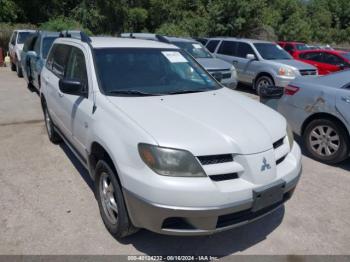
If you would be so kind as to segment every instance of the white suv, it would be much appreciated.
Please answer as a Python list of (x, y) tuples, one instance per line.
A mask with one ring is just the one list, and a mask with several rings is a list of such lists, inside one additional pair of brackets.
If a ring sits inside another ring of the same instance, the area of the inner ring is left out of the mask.
[(275, 111), (245, 96), (222, 86), (195, 61), (190, 55), (173, 45), (152, 41), (121, 38), (94, 37), (90, 39), (82, 34), (82, 40), (64, 37), (55, 40), (42, 73), (41, 98), (49, 139), (56, 144), (62, 139), (66, 142), (90, 173), (95, 182), (96, 197), (98, 201), (102, 218), (108, 230), (117, 238), (125, 236), (140, 228), (145, 228), (155, 232), (167, 234), (190, 235), (208, 234), (242, 225), (273, 211), (291, 197), (301, 174), (301, 154), (299, 146), (294, 141), (285, 119)]
[(11, 63), (11, 70), (17, 72), (18, 77), (22, 77), (23, 75), (21, 64), (21, 54), (24, 44), (25, 40), (30, 36), (35, 33), (35, 30), (15, 30), (12, 34), (10, 39), (9, 46), (9, 51)]

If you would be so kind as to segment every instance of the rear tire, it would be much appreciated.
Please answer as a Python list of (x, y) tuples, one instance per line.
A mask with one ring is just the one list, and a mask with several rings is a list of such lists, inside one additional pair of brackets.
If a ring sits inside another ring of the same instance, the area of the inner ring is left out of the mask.
[(22, 68), (19, 62), (17, 60), (16, 66), (16, 68), (17, 76), (20, 78), (24, 77), (23, 76)]
[(43, 105), (44, 119), (46, 128), (48, 135), (50, 141), (55, 144), (59, 144), (62, 140), (62, 139), (60, 136), (56, 131), (53, 123), (47, 108), (46, 104)]
[(317, 119), (310, 122), (305, 129), (303, 136), (304, 143), (306, 147), (307, 151), (311, 157), (317, 160), (331, 165), (339, 163), (345, 160), (349, 155), (349, 136), (347, 132), (341, 125), (334, 121), (327, 119)]
[(260, 95), (260, 91), (261, 87), (268, 86), (274, 86), (274, 82), (272, 78), (270, 76), (262, 75), (264, 76), (260, 76), (255, 82), (254, 88), (255, 88), (257, 95), (261, 96)]
[(122, 191), (120, 184), (117, 178), (116, 172), (113, 169), (107, 162), (103, 160), (99, 160), (96, 166), (95, 173), (95, 193), (98, 203), (102, 219), (106, 228), (116, 239), (120, 239), (127, 236), (137, 232), (137, 230), (132, 224), (129, 218)]

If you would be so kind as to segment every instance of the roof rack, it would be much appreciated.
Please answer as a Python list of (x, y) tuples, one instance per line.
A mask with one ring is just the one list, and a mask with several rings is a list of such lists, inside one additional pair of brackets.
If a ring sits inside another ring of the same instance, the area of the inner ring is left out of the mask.
[(152, 40), (161, 42), (166, 43), (170, 43), (170, 42), (166, 37), (166, 36), (161, 35), (157, 34), (147, 33), (135, 33), (132, 32), (128, 33), (123, 33), (122, 32), (121, 37), (125, 37), (130, 38), (137, 39)]
[(59, 37), (64, 38), (72, 38), (81, 40), (83, 42), (87, 43), (91, 43), (91, 39), (87, 34), (82, 31), (75, 31), (65, 30), (60, 32)]

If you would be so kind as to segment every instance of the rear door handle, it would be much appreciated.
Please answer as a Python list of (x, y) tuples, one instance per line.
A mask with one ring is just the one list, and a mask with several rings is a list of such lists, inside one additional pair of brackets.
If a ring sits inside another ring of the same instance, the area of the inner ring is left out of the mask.
[(347, 102), (345, 103), (350, 103), (350, 97), (341, 97), (342, 101)]
[(238, 63), (238, 61), (234, 60), (232, 62), (233, 66), (234, 65)]

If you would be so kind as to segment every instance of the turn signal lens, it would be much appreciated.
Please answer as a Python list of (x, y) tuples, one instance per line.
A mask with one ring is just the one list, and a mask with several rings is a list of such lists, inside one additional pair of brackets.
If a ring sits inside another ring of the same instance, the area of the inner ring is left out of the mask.
[(285, 87), (284, 91), (285, 95), (289, 95), (291, 96), (295, 94), (299, 91), (300, 88), (292, 85), (289, 85)]

